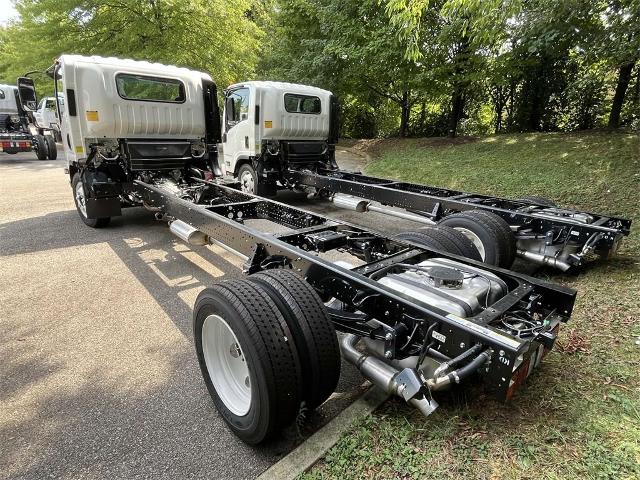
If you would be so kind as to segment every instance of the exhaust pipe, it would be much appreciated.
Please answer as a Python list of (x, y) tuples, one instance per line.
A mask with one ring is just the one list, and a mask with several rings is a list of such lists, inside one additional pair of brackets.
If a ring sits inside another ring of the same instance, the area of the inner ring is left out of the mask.
[(199, 246), (206, 245), (210, 243), (207, 235), (188, 224), (180, 220), (174, 220), (169, 224), (170, 231), (186, 243)]
[(570, 264), (564, 261), (558, 259), (554, 257), (536, 253), (521, 249), (517, 249), (517, 255), (528, 260), (541, 265), (547, 265), (552, 267), (557, 268), (564, 272), (565, 272), (571, 268)]
[(373, 356), (360, 353), (355, 347), (361, 337), (351, 334), (346, 334), (340, 342), (341, 353), (343, 357), (358, 368), (361, 374), (375, 385), (381, 388), (387, 393), (396, 395), (401, 397), (409, 404), (421, 411), (424, 416), (430, 415), (438, 406), (437, 402), (431, 398), (429, 391), (414, 368), (406, 368), (400, 371)]
[(336, 206), (362, 213), (369, 211), (375, 212), (420, 223), (431, 225), (435, 225), (437, 223), (432, 220), (422, 216), (400, 211), (392, 210), (387, 207), (372, 205), (369, 201), (348, 195), (334, 194), (330, 199)]

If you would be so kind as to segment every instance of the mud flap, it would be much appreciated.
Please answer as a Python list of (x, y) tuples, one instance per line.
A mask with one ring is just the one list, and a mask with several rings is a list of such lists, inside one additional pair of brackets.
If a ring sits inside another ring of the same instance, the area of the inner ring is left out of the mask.
[(86, 204), (87, 218), (92, 219), (104, 218), (108, 217), (119, 216), (121, 215), (120, 197), (112, 197), (110, 198), (86, 198)]

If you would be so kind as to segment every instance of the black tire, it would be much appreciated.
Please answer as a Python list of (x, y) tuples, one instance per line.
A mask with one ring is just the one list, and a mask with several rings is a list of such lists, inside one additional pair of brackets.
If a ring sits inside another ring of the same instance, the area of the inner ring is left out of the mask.
[[(258, 183), (258, 178), (257, 173), (251, 164), (245, 163), (239, 168), (237, 177), (241, 184), (240, 188), (242, 192), (258, 195), (259, 188)], [(246, 180), (250, 176), (252, 180)]]
[(414, 232), (406, 232), (398, 234), (395, 238), (412, 242), (425, 247), (434, 249), (475, 260), (481, 261), (480, 255), (477, 249), (469, 239), (459, 232), (451, 228), (442, 226), (435, 226), (433, 227), (427, 227)]
[(47, 144), (44, 135), (37, 135), (34, 137), (36, 144), (36, 153), (38, 160), (47, 160)]
[[(251, 194), (263, 197), (270, 197), (275, 195), (276, 193), (275, 185), (268, 186), (264, 181), (260, 181), (258, 174), (250, 163), (245, 163), (239, 167), (237, 178), (240, 182), (242, 191)], [(246, 181), (247, 176), (251, 176), (251, 182)]]
[[(233, 432), (246, 443), (257, 444), (271, 437), (294, 420), (299, 410), (302, 382), (300, 364), (294, 343), (288, 340), (292, 335), (282, 315), (267, 293), (258, 285), (247, 280), (232, 280), (220, 282), (202, 291), (198, 296), (194, 307), (193, 320), (194, 339), (197, 356), (205, 383), (217, 409)], [(236, 336), (242, 354), (246, 360), (251, 385), (250, 402), (247, 413), (240, 417), (231, 411), (219, 395), (212, 381), (206, 361), (203, 346), (203, 327), (207, 318), (215, 314), (224, 320)]]
[(450, 215), (440, 221), (439, 225), (451, 227), (455, 229), (463, 229), (473, 234), (482, 245), (484, 251), (483, 262), (504, 268), (510, 268), (516, 256), (516, 240), (508, 224), (500, 217), (490, 212), (479, 210), (472, 210)]
[(45, 139), (47, 147), (47, 155), (50, 160), (56, 160), (57, 158), (57, 148), (55, 140), (52, 136), (44, 136)]
[(328, 315), (324, 304), (314, 289), (305, 281), (293, 272), (284, 270), (273, 270), (250, 275), (249, 280), (261, 285), (278, 307), (293, 334), (293, 338), (298, 352), (302, 369), (303, 385), (303, 400), (306, 408), (313, 409), (324, 403), (335, 390), (340, 376), (341, 358), (336, 331)]
[[(111, 218), (107, 217), (94, 219), (87, 218), (86, 214), (80, 204), (76, 191), (78, 187), (78, 183), (81, 183), (81, 178), (79, 173), (75, 173), (72, 180), (72, 189), (74, 200), (75, 205), (79, 215), (83, 222), (87, 225), (93, 228), (103, 228), (107, 226), (110, 222)], [(84, 197), (86, 201), (86, 194)]]
[(554, 201), (545, 197), (533, 196), (527, 196), (517, 199), (520, 201), (539, 205), (547, 207), (555, 207), (558, 205)]

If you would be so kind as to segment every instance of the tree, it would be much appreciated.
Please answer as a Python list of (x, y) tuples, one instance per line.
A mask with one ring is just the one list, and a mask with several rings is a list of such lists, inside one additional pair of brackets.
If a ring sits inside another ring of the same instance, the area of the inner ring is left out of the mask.
[(617, 71), (617, 80), (608, 122), (609, 128), (619, 128), (621, 121), (621, 113), (628, 87), (630, 83), (633, 71), (640, 57), (640, 0), (610, 0), (603, 15), (605, 25), (603, 46)]
[(253, 73), (260, 51), (261, 30), (250, 17), (261, 5), (249, 0), (227, 2), (223, 0), (193, 0), (189, 2), (170, 0), (117, 0), (104, 2), (99, 0), (18, 0), (15, 5), (21, 20), (6, 28), (0, 47), (0, 54), (3, 59), (0, 75), (6, 81), (14, 82), (16, 77), (28, 70), (42, 70), (49, 66), (62, 53), (113, 56), (169, 63), (207, 71), (222, 86), (247, 77)]

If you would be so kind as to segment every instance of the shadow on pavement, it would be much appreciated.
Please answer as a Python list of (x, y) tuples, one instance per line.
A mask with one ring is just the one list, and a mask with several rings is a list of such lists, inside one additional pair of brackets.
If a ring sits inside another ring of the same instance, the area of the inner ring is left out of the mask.
[[(341, 411), (363, 391), (361, 378), (351, 365), (343, 365), (341, 381), (333, 397), (309, 417), (301, 428), (293, 426), (266, 447), (252, 448), (244, 445), (229, 431), (213, 406), (201, 376), (192, 345), (191, 306), (197, 291), (222, 278), (242, 275), (236, 259), (205, 247), (190, 247), (175, 239), (164, 223), (156, 222), (151, 214), (141, 209), (127, 209), (105, 229), (92, 229), (83, 225), (74, 209), (0, 224), (0, 258), (70, 248), (106, 243), (171, 320), (187, 341), (181, 348), (149, 346), (145, 354), (138, 354), (111, 348), (115, 353), (100, 366), (102, 352), (96, 352), (83, 368), (94, 369), (78, 377), (71, 360), (58, 361), (60, 346), (50, 339), (67, 332), (76, 320), (62, 317), (43, 325), (35, 317), (33, 325), (25, 326), (23, 319), (5, 318), (0, 326), (0, 355), (6, 362), (0, 378), (0, 402), (10, 411), (7, 422), (0, 423), (0, 470), (13, 478), (144, 478), (251, 478), (260, 473)], [(133, 381), (139, 361), (146, 362), (162, 361), (166, 377), (156, 377), (149, 385)], [(87, 345), (73, 347), (72, 341), (69, 356), (80, 355)], [(135, 370), (115, 379), (118, 368)], [(85, 319), (88, 328), (102, 319), (94, 317)], [(52, 389), (49, 384), (65, 378), (65, 384)], [(28, 409), (11, 411), (12, 405), (24, 405), (26, 401)], [(128, 355), (149, 356), (131, 363)], [(117, 298), (118, 302), (137, 302), (136, 298)], [(67, 288), (100, 288), (91, 284)], [(46, 276), (33, 281), (47, 283)], [(93, 268), (88, 258), (86, 268)]]

